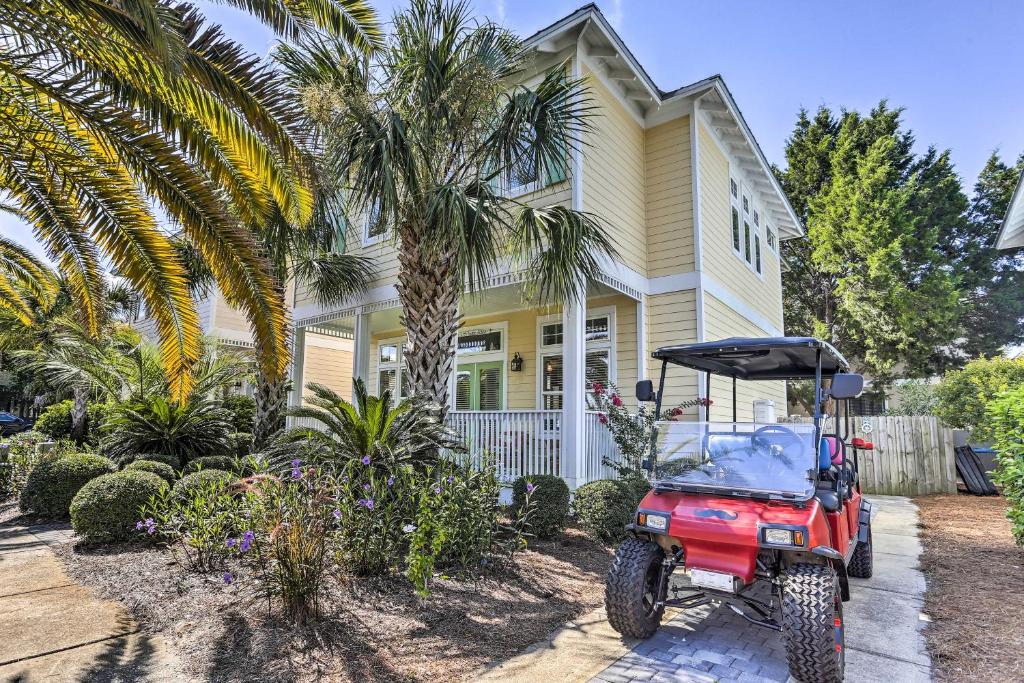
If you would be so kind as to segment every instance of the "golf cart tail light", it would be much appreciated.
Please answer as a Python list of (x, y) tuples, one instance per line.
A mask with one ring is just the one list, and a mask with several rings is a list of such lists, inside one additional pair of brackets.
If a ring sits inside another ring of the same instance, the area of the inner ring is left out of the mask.
[(794, 540), (794, 532), (787, 529), (772, 529), (770, 528), (765, 530), (764, 539), (767, 544), (778, 545), (795, 545)]

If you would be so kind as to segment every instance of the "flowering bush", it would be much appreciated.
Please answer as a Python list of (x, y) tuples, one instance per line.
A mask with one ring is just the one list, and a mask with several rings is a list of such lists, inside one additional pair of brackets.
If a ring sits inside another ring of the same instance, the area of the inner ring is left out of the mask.
[[(598, 418), (601, 423), (606, 425), (622, 457), (621, 461), (616, 462), (605, 459), (604, 464), (613, 469), (621, 476), (642, 476), (642, 464), (650, 449), (654, 425), (659, 419), (654, 410), (642, 403), (636, 414), (631, 414), (622, 401), (618, 388), (613, 383), (606, 388), (600, 383), (594, 382), (589, 384), (588, 405), (591, 409), (599, 411)], [(662, 411), (660, 419), (665, 420), (681, 417), (686, 409), (697, 406), (708, 407), (714, 402), (706, 398), (698, 398), (685, 401), (670, 409)]]

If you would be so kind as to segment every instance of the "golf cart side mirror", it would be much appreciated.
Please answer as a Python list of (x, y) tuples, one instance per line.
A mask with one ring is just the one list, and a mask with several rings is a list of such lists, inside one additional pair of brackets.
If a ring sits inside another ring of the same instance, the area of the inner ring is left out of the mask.
[(656, 393), (655, 393), (652, 380), (641, 380), (636, 383), (635, 393), (636, 395), (636, 399), (641, 402), (654, 402), (656, 399)]
[(838, 373), (833, 376), (829, 391), (831, 398), (839, 400), (856, 398), (863, 392), (864, 386), (864, 379), (862, 375), (851, 373)]

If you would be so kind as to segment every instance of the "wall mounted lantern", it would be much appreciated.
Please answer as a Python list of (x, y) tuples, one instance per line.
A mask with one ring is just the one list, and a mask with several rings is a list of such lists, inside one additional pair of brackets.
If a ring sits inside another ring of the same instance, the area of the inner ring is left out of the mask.
[(519, 352), (515, 352), (510, 362), (510, 367), (512, 372), (521, 372), (523, 368), (523, 359)]

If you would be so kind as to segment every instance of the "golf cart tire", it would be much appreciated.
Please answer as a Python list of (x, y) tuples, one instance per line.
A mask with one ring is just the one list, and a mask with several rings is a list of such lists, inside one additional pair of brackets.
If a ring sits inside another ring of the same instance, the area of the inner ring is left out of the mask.
[(867, 579), (872, 577), (873, 571), (873, 543), (870, 524), (867, 529), (867, 540), (864, 542), (859, 542), (856, 547), (847, 568), (849, 576), (854, 578)]
[(783, 589), (782, 612), (782, 631), (790, 674), (801, 683), (838, 683), (843, 681), (845, 653), (837, 649), (835, 619), (837, 615), (842, 619), (842, 601), (836, 599), (839, 587), (837, 574), (831, 566), (823, 564), (801, 564), (792, 565), (786, 572)]
[[(609, 572), (606, 584), (605, 599), (608, 621), (614, 629), (625, 636), (644, 639), (654, 634), (660, 625), (664, 612), (664, 603), (654, 610), (643, 603), (651, 568), (660, 568), (664, 560), (664, 552), (656, 543), (637, 538), (628, 538), (619, 546)], [(659, 602), (664, 596), (657, 596)]]

